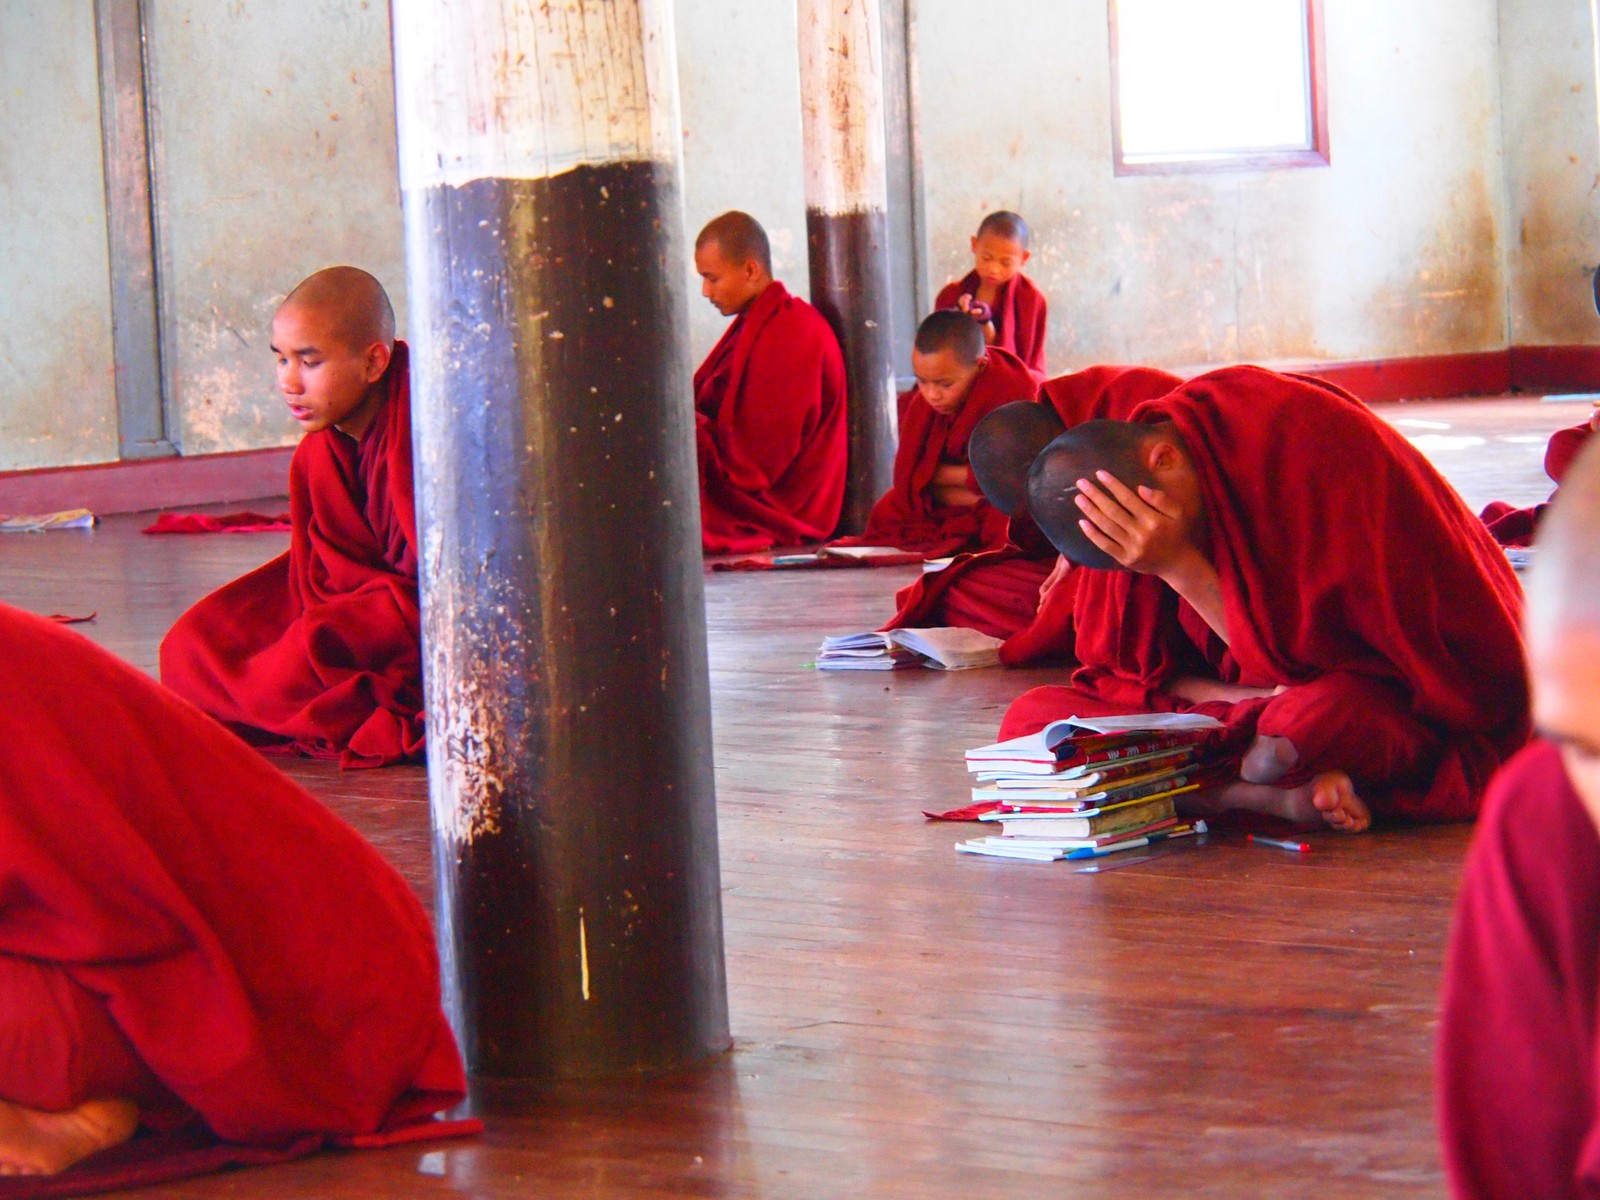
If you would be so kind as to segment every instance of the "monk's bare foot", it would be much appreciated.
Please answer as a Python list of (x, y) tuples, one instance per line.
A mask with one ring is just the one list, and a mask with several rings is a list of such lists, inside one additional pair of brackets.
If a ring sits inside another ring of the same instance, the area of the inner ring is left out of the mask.
[(1370, 809), (1356, 794), (1349, 776), (1337, 771), (1320, 774), (1306, 784), (1293, 788), (1280, 788), (1244, 780), (1180, 797), (1177, 806), (1186, 816), (1210, 816), (1232, 809), (1242, 809), (1280, 817), (1298, 824), (1315, 824), (1319, 821), (1342, 832), (1357, 833), (1365, 831), (1371, 824)]
[(1299, 763), (1298, 751), (1287, 738), (1258, 735), (1240, 763), (1240, 778), (1248, 783), (1267, 784), (1274, 783), (1295, 768)]
[(87, 1102), (74, 1109), (57, 1113), (45, 1112), (0, 1100), (0, 1175), (54, 1175), (92, 1155), (130, 1139), (138, 1124), (138, 1108), (133, 1102), (121, 1099), (100, 1099)]
[(1342, 771), (1330, 771), (1317, 776), (1311, 781), (1312, 802), (1324, 821), (1332, 828), (1349, 833), (1365, 832), (1371, 825), (1371, 810), (1356, 794), (1350, 777)]

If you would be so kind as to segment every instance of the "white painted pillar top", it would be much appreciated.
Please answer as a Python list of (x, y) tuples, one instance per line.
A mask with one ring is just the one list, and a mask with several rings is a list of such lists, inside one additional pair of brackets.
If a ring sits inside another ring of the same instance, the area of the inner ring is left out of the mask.
[(798, 15), (806, 207), (830, 215), (886, 210), (888, 202), (883, 107), (882, 34), (877, 0), (799, 0)]
[(667, 0), (392, 0), (401, 183), (404, 189), (463, 184), (481, 178), (543, 179), (581, 166), (633, 161), (675, 162), (680, 142), (675, 55)]

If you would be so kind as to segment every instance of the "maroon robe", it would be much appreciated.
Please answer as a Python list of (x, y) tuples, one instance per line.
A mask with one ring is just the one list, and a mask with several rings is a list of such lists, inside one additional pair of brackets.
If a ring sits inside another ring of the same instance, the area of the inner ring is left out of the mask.
[(1505, 767), (1490, 789), (1466, 864), (1445, 966), (1438, 1048), (1438, 1115), (1451, 1194), (1459, 1200), (1567, 1200), (1600, 1196), (1600, 836), (1569, 782), (1555, 746), (1536, 742)]
[(843, 503), (847, 465), (846, 382), (842, 355), (831, 327), (815, 309), (774, 280), (732, 323), (694, 376), (703, 549), (706, 554), (754, 552), (772, 547), (826, 540), (835, 530)]
[[(1134, 421), (1174, 423), (1197, 473), (1232, 644), (1226, 645), (1157, 577), (1122, 571), (1083, 571), (1076, 595), (1076, 669), (1071, 686), (1037, 688), (1012, 704), (1000, 736), (1026, 734), (1061, 716), (1195, 709), (1220, 717), (1243, 738), (1256, 734), (1287, 738), (1299, 751), (1300, 765), (1280, 786), (1296, 786), (1320, 771), (1345, 770), (1376, 815), (1437, 821), (1473, 817), (1490, 775), (1528, 736), (1528, 706), (1520, 632), (1521, 590), (1503, 554), (1455, 492), (1413, 446), (1356, 400), (1322, 381), (1236, 366), (1205, 375), (1134, 411)], [(1235, 704), (1190, 705), (1162, 689), (1182, 675), (1288, 691)]]
[(398, 341), (385, 378), (388, 395), (359, 442), (333, 427), (306, 435), (296, 450), (290, 465), (291, 541), (289, 551), (198, 601), (170, 630), (159, 649), (162, 681), (257, 747), (339, 759), (347, 767), (371, 767), (421, 758), (424, 746), (420, 624), (412, 469), (407, 346)]
[[(1037, 286), (1019, 271), (1011, 280), (1001, 287), (991, 317), (995, 331), (994, 345), (1011, 352), (1041, 379), (1046, 375), (1045, 352), (1047, 317), (1047, 300)], [(976, 298), (981, 281), (975, 269), (960, 280), (949, 283), (939, 292), (934, 306), (936, 310), (959, 308), (959, 298), (964, 295)]]
[[(1525, 547), (1533, 544), (1537, 529), (1549, 502), (1519, 509), (1503, 501), (1493, 501), (1479, 515), (1498, 544), (1510, 547)], [(1544, 465), (1547, 474), (1552, 481), (1559, 485), (1572, 461), (1594, 433), (1591, 426), (1586, 422), (1577, 426), (1557, 431), (1548, 442)]]

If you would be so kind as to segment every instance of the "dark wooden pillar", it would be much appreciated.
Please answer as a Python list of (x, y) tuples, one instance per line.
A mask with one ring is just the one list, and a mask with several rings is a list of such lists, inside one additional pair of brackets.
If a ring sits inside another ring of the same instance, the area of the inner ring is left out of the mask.
[(859, 533), (874, 502), (890, 486), (896, 438), (896, 423), (891, 290), (887, 238), (882, 33), (877, 0), (799, 0), (798, 23), (807, 213), (812, 303), (831, 321), (841, 341), (849, 384), (849, 473), (841, 530)]
[(669, 9), (640, 0), (490, 6), (437, 0), (394, 0), (393, 15), (413, 360), (430, 783), (446, 995), (473, 1077), (486, 1082), (563, 1078), (679, 1066), (727, 1047), (727, 1027), (678, 165), (678, 114)]

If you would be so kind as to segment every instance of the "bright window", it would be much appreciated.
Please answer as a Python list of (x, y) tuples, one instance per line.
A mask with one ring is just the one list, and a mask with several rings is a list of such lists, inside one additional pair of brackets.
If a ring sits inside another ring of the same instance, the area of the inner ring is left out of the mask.
[(1115, 169), (1120, 174), (1327, 164), (1328, 159), (1318, 0), (1110, 0)]

